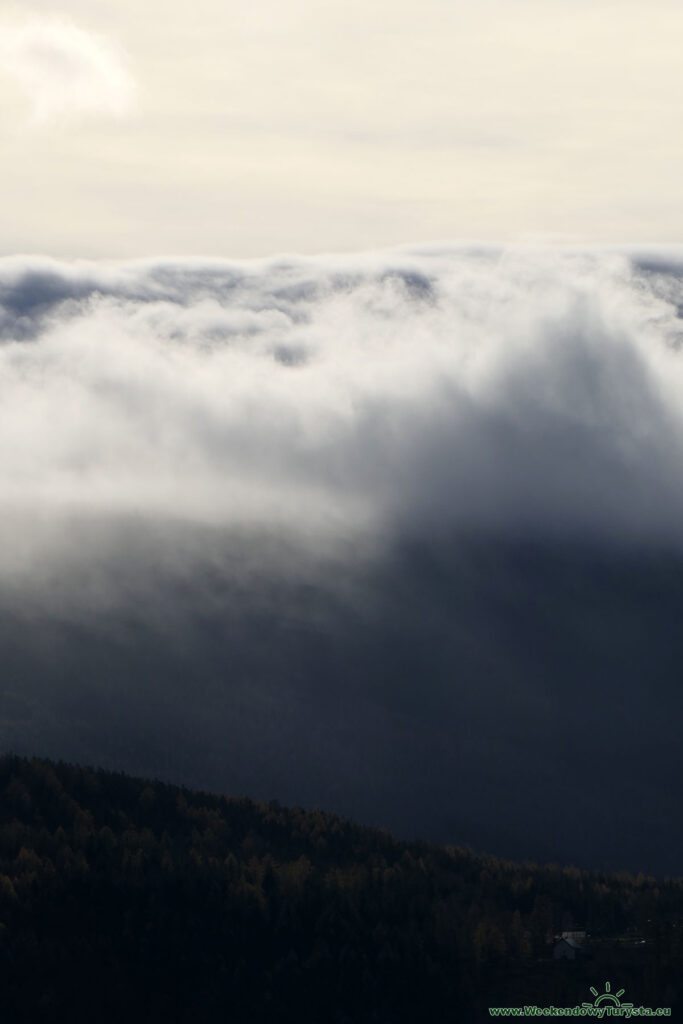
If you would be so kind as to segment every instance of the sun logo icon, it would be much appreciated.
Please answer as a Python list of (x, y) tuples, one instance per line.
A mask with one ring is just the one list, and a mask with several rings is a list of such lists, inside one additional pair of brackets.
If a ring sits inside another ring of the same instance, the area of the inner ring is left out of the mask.
[(604, 993), (600, 994), (595, 988), (591, 986), (590, 991), (595, 997), (594, 1003), (583, 1002), (582, 1006), (587, 1008), (609, 1005), (615, 1007), (630, 1008), (634, 1007), (632, 1003), (621, 1003), (620, 998), (626, 990), (622, 989), (615, 993), (612, 992), (610, 982), (606, 982)]

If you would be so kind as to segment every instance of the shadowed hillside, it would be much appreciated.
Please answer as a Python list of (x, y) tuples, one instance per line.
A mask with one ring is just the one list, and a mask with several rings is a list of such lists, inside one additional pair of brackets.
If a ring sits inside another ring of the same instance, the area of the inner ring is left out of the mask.
[[(488, 1019), (488, 1006), (535, 1004), (576, 1005), (607, 978), (637, 1005), (677, 1006), (683, 967), (683, 881), (582, 872), (572, 868), (517, 865), (465, 850), (396, 841), (392, 836), (325, 813), (209, 794), (62, 763), (6, 756), (0, 760), (0, 1007), (3, 1021), (90, 1020), (265, 1022), (391, 1022)], [(590, 932), (585, 955), (573, 964), (552, 960), (554, 935), (575, 926)]]

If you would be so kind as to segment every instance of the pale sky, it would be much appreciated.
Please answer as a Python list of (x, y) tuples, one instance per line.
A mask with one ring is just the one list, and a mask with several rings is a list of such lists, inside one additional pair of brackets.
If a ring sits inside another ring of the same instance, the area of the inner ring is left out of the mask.
[(43, 0), (4, 5), (0, 23), (0, 91), (2, 223), (1, 253), (37, 252), (63, 256), (213, 255), (230, 257), (375, 248), (413, 242), (473, 240), (510, 242), (621, 243), (680, 242), (683, 219), (683, 61), (683, 4), (678, 0), (232, 0), (147, 0), (65, 0), (61, 7)]

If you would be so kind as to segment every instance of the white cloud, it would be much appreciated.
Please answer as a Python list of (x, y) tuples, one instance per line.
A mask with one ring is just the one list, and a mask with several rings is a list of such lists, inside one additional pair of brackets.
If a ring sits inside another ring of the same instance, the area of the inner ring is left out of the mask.
[(134, 91), (133, 81), (127, 66), (124, 53), (109, 39), (89, 32), (67, 21), (46, 18), (35, 19), (19, 24), (7, 24), (0, 27), (0, 58), (2, 70), (16, 80), (31, 102), (35, 119), (45, 121), (56, 116), (104, 114), (119, 116), (126, 114), (131, 109)]
[(645, 271), (625, 254), (452, 250), (258, 262), (72, 264), (17, 258), (0, 261), (0, 491), (3, 508), (57, 515), (73, 509), (98, 517), (134, 513), (149, 519), (255, 526), (326, 536), (432, 534), (458, 530), (627, 537), (683, 543), (683, 481), (679, 454), (683, 447), (683, 362), (680, 349), (683, 284), (680, 262)]

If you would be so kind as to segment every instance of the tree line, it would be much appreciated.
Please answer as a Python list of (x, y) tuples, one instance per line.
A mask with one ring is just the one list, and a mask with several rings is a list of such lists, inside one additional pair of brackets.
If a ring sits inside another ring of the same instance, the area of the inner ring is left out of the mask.
[[(8, 755), (0, 758), (0, 1012), (2, 1021), (190, 1021), (230, 1024), (356, 1024), (488, 1019), (487, 1006), (581, 1002), (608, 967), (636, 1004), (679, 1006), (683, 966), (683, 880), (584, 871), (555, 865), (516, 864), (465, 849), (396, 840), (386, 831), (363, 827), (333, 814), (196, 791), (81, 766)], [(590, 953), (575, 964), (558, 964), (551, 959), (555, 935), (576, 926), (591, 933)]]

